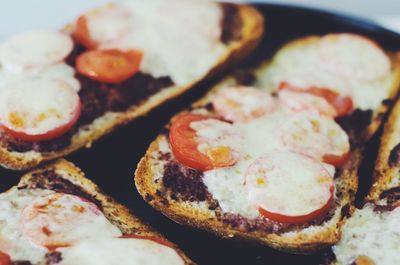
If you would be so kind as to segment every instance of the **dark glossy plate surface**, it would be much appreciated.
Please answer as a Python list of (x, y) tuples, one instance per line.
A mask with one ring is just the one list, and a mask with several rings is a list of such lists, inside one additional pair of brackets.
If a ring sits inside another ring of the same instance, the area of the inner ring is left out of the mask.
[[(82, 150), (66, 158), (80, 166), (88, 177), (95, 181), (103, 190), (131, 208), (140, 217), (180, 246), (192, 259), (200, 264), (239, 264), (243, 265), (262, 264), (274, 265), (281, 264), (313, 265), (319, 264), (324, 260), (323, 253), (307, 256), (290, 255), (264, 247), (242, 242), (230, 240), (223, 240), (207, 233), (178, 225), (166, 218), (146, 204), (139, 195), (134, 185), (133, 177), (136, 166), (149, 144), (172, 115), (187, 106), (202, 95), (211, 84), (216, 82), (218, 78), (202, 84), (197, 89), (169, 103), (148, 115), (123, 128), (93, 145), (91, 149)], [(276, 5), (260, 4), (259, 8), (265, 14), (266, 30), (265, 39), (258, 51), (245, 64), (253, 64), (261, 59), (270, 56), (280, 45), (294, 38), (314, 34), (322, 34), (332, 32), (355, 32), (367, 35), (379, 42), (385, 49), (400, 50), (400, 36), (369, 22), (347, 17), (315, 10)], [(362, 166), (359, 198), (363, 197), (369, 186), (370, 174), (378, 142), (374, 140), (367, 149), (367, 157)], [(0, 190), (5, 190), (18, 182), (18, 177), (23, 173), (0, 170), (1, 179)]]

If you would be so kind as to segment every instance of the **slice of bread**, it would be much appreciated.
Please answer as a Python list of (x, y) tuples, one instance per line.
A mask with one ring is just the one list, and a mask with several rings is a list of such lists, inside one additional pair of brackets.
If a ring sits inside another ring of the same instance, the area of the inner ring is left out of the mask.
[[(150, 146), (146, 154), (139, 163), (135, 176), (136, 187), (144, 199), (151, 205), (176, 222), (209, 231), (225, 238), (240, 238), (258, 242), (280, 250), (296, 253), (309, 253), (336, 243), (340, 236), (340, 227), (354, 209), (353, 202), (358, 186), (358, 169), (363, 157), (363, 151), (365, 143), (374, 133), (381, 123), (382, 117), (388, 107), (385, 100), (373, 111), (372, 119), (366, 125), (360, 134), (351, 135), (353, 128), (347, 128), (352, 140), (352, 146), (350, 158), (346, 164), (335, 173), (336, 200), (336, 206), (328, 218), (321, 223), (291, 230), (280, 233), (263, 231), (257, 228), (248, 230), (240, 224), (234, 225), (221, 221), (221, 209), (212, 204), (202, 201), (176, 199), (170, 192), (166, 192), (162, 179), (164, 172), (162, 160), (159, 153), (169, 153), (170, 149), (166, 133), (161, 133)], [(319, 37), (313, 36), (296, 40), (284, 46), (271, 61), (267, 61), (258, 68), (244, 72), (256, 78), (251, 83), (268, 89), (265, 78), (273, 72), (277, 58), (292, 48), (301, 48), (312, 42), (316, 41)], [(400, 59), (388, 53), (392, 60), (392, 70), (390, 84), (386, 89), (386, 99), (393, 99), (400, 85)], [(238, 75), (232, 75), (218, 85), (207, 95), (201, 100), (193, 105), (194, 108), (207, 106), (213, 95), (217, 90), (227, 86), (235, 85), (243, 78), (243, 72)], [(196, 191), (194, 186), (191, 190)]]
[[(163, 239), (168, 242), (162, 235), (155, 231), (135, 216), (131, 210), (117, 202), (112, 198), (104, 194), (97, 185), (85, 177), (84, 173), (73, 164), (63, 159), (30, 172), (24, 175), (17, 186), (11, 188), (8, 192), (18, 189), (51, 189), (57, 192), (66, 193), (70, 193), (87, 199), (88, 197), (97, 203), (108, 220), (120, 230), (123, 235), (133, 235), (154, 237)], [(174, 248), (184, 260), (186, 264), (194, 264), (176, 245)], [(48, 176), (48, 172), (54, 172), (58, 179), (54, 179)]]
[(396, 228), (398, 230), (400, 198), (400, 144), (400, 101), (397, 101), (385, 125), (375, 166), (371, 189), (368, 195), (365, 199), (365, 204), (362, 209), (357, 209), (351, 218), (349, 218), (343, 227), (342, 232), (342, 238), (333, 249), (332, 261), (328, 260), (331, 265), (348, 265), (352, 264), (361, 265), (398, 264), (399, 260), (398, 251), (395, 246), (400, 244), (400, 238), (393, 229), (389, 222), (394, 222)]
[(400, 186), (400, 150), (398, 146), (400, 142), (400, 101), (397, 101), (385, 125), (383, 134), (381, 140), (378, 156), (376, 161), (372, 188), (366, 200), (369, 201), (378, 201), (383, 191)]
[(6, 168), (18, 170), (22, 170), (32, 168), (41, 163), (47, 161), (62, 157), (71, 153), (83, 147), (90, 147), (93, 142), (123, 125), (149, 112), (158, 106), (182, 94), (192, 88), (201, 81), (207, 79), (216, 74), (233, 65), (245, 57), (254, 50), (261, 39), (264, 29), (264, 23), (262, 15), (253, 7), (246, 5), (238, 5), (238, 10), (237, 14), (240, 18), (242, 22), (240, 39), (229, 42), (226, 47), (224, 54), (216, 60), (214, 64), (204, 76), (199, 76), (191, 82), (183, 86), (173, 86), (162, 90), (149, 98), (142, 103), (132, 106), (127, 110), (123, 112), (107, 112), (89, 124), (81, 127), (71, 138), (71, 143), (66, 147), (58, 151), (42, 152), (33, 151), (25, 152), (21, 152), (11, 151), (0, 145), (0, 165)]

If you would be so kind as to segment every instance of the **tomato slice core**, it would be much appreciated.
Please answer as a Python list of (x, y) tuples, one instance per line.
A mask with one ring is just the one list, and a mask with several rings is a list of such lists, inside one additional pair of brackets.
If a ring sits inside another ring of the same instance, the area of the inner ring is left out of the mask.
[(139, 71), (139, 67), (142, 60), (143, 54), (141, 51), (133, 50), (124, 51), (116, 49), (109, 49), (105, 50), (100, 50), (88, 51), (82, 54), (77, 58), (76, 65), (79, 73), (88, 77), (91, 79), (102, 82), (116, 84), (127, 80)]

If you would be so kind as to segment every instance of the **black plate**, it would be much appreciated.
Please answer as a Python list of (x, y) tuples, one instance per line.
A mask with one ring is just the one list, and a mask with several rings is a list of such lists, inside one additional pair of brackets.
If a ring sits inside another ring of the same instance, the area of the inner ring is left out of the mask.
[[(312, 265), (320, 264), (324, 259), (323, 252), (310, 256), (302, 256), (286, 254), (265, 247), (238, 241), (220, 239), (211, 234), (178, 225), (166, 218), (146, 204), (139, 195), (134, 185), (133, 177), (136, 166), (149, 144), (172, 115), (203, 95), (209, 86), (219, 80), (215, 79), (199, 85), (197, 89), (188, 93), (153, 112), (149, 115), (136, 121), (93, 145), (92, 149), (85, 149), (67, 157), (71, 161), (75, 163), (106, 192), (131, 208), (140, 217), (180, 246), (192, 259), (200, 264), (247, 264), (267, 264), (271, 265), (282, 264), (303, 264)], [(349, 17), (316, 10), (279, 5), (259, 4), (258, 6), (265, 16), (266, 26), (266, 32), (265, 39), (258, 51), (243, 64), (250, 65), (269, 56), (282, 44), (294, 38), (314, 34), (323, 34), (331, 32), (354, 32), (366, 35), (376, 40), (385, 48), (391, 50), (400, 50), (400, 36), (372, 23)], [(367, 149), (367, 157), (363, 164), (360, 176), (361, 188), (358, 197), (362, 198), (369, 187), (370, 174), (378, 141), (374, 140)], [(5, 190), (18, 182), (19, 172), (0, 170), (0, 174), (2, 178), (0, 190)]]

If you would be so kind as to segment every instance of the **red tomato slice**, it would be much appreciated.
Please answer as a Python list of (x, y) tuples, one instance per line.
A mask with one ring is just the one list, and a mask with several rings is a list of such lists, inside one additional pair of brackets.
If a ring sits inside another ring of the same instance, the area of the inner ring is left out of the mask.
[(279, 89), (282, 90), (289, 90), (293, 91), (309, 93), (316, 96), (323, 98), (329, 103), (333, 106), (336, 111), (335, 117), (339, 117), (347, 115), (351, 113), (354, 109), (352, 98), (348, 96), (341, 96), (336, 92), (326, 88), (311, 87), (309, 88), (302, 88), (294, 86), (286, 82), (281, 82)]
[(91, 39), (89, 30), (87, 18), (84, 16), (80, 16), (77, 21), (76, 23), (76, 27), (74, 32), (73, 35), (76, 41), (77, 41), (84, 46), (89, 49), (96, 49), (98, 45), (98, 44)]
[(334, 182), (333, 178), (324, 167), (321, 163), (309, 157), (293, 152), (279, 152), (263, 155), (250, 165), (246, 173), (246, 180), (245, 185), (249, 193), (249, 198), (255, 205), (258, 209), (261, 215), (273, 221), (284, 223), (302, 223), (312, 220), (325, 213), (330, 209), (333, 201), (334, 187)]
[(302, 153), (319, 160), (340, 167), (349, 159), (350, 145), (348, 136), (344, 130), (333, 120), (331, 118), (320, 115), (311, 115), (307, 113), (298, 113), (282, 124), (280, 131), (281, 138), (284, 144), (292, 150)]
[(123, 51), (116, 49), (110, 49), (106, 50), (98, 50), (85, 52), (78, 57), (76, 63), (77, 69), (79, 73), (97, 81), (108, 83), (120, 83), (127, 80), (139, 71), (139, 67), (143, 56), (143, 52), (136, 50)]
[(213, 97), (213, 101), (212, 102), (216, 112), (225, 119), (234, 122), (245, 122), (264, 115), (274, 110), (276, 104), (274, 99), (267, 93), (256, 88), (239, 86), (237, 87), (231, 87), (219, 90)]
[(1, 251), (0, 252), (0, 265), (9, 265), (11, 263), (11, 259), (9, 255)]
[(36, 198), (25, 207), (22, 212), (19, 220), (22, 228), (22, 232), (24, 236), (36, 245), (45, 247), (52, 250), (57, 248), (69, 246), (75, 242), (93, 235), (110, 236), (118, 236), (121, 232), (106, 220), (96, 205), (71, 194), (54, 193), (49, 195)]
[(322, 215), (326, 213), (330, 210), (332, 206), (333, 200), (334, 187), (332, 186), (331, 191), (332, 195), (325, 205), (321, 208), (314, 211), (308, 214), (299, 216), (293, 216), (283, 215), (278, 213), (270, 212), (262, 208), (258, 209), (260, 214), (269, 219), (277, 222), (284, 223), (304, 223), (313, 220)]
[(78, 120), (80, 116), (81, 110), (81, 103), (79, 102), (73, 115), (70, 121), (63, 125), (47, 132), (42, 134), (28, 134), (21, 131), (17, 131), (10, 128), (4, 125), (0, 125), (4, 130), (5, 132), (15, 138), (20, 139), (24, 141), (34, 142), (47, 141), (53, 139), (54, 139), (63, 135), (73, 127)]
[[(27, 80), (15, 83), (13, 88), (0, 91), (0, 113), (1, 127), (5, 132), (13, 137), (26, 141), (44, 141), (56, 138), (67, 132), (77, 121), (80, 115), (81, 107), (79, 96), (73, 88), (63, 81), (35, 79), (36, 80)], [(40, 98), (40, 102), (36, 100), (35, 97)]]
[(236, 161), (232, 156), (231, 151), (228, 147), (215, 148), (209, 155), (201, 153), (198, 149), (199, 142), (198, 144), (196, 133), (190, 126), (191, 122), (207, 120), (212, 118), (202, 115), (187, 113), (178, 116), (172, 123), (169, 135), (169, 141), (174, 155), (178, 161), (186, 166), (202, 171), (206, 171), (215, 168), (225, 167), (233, 165)]

